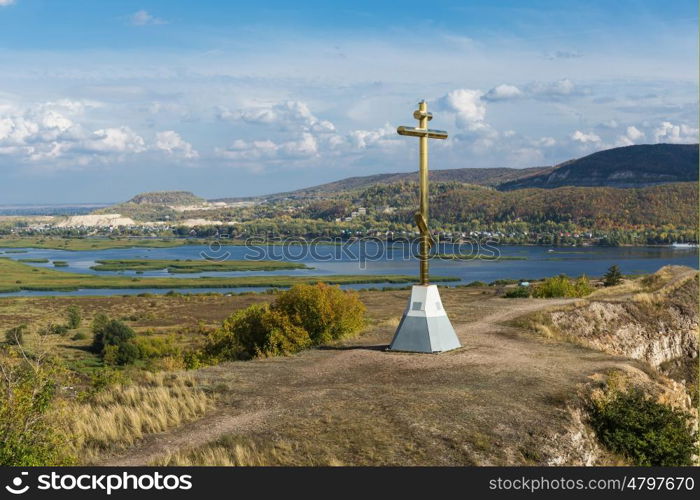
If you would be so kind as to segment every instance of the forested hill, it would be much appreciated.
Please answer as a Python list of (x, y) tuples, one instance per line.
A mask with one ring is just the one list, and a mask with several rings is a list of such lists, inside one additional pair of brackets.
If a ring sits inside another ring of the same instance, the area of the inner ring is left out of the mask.
[[(568, 234), (585, 234), (588, 242), (651, 244), (698, 241), (698, 145), (633, 146), (605, 151), (553, 167), (527, 169), (457, 169), (431, 172), (430, 195), (430, 220), (432, 229), (450, 234), (476, 231), (510, 235), (510, 242), (581, 244), (581, 239), (562, 240)], [(262, 234), (316, 236), (320, 235), (409, 233), (415, 230), (413, 216), (418, 205), (417, 175), (413, 174), (390, 174), (353, 178), (300, 191), (250, 199), (249, 203), (216, 204), (194, 203), (186, 207), (175, 207), (173, 202), (199, 201), (190, 193), (149, 193), (101, 211), (126, 215), (138, 221), (166, 221), (176, 227), (182, 223), (182, 234), (191, 234), (192, 229), (183, 223), (187, 220), (199, 220), (204, 235), (217, 224), (236, 223), (228, 231), (239, 237)], [(568, 182), (583, 184), (556, 186)]]
[[(435, 182), (430, 185), (431, 219), (436, 224), (476, 225), (520, 221), (530, 224), (537, 224), (546, 222), (571, 223), (583, 228), (618, 228), (639, 226), (658, 227), (666, 225), (696, 229), (697, 222), (698, 187), (696, 183), (676, 183), (640, 188), (621, 189), (606, 187), (563, 187), (550, 190), (530, 189), (503, 191), (481, 186)], [(332, 197), (295, 200), (303, 203), (297, 214), (302, 218), (331, 220), (347, 215), (361, 205), (375, 218), (411, 224), (418, 201), (418, 186), (414, 183), (397, 183), (390, 185), (381, 185), (337, 194)]]
[(164, 191), (160, 192), (154, 192), (142, 193), (135, 196), (126, 203), (143, 204), (181, 205), (191, 205), (204, 203), (205, 200), (187, 191)]
[(104, 208), (99, 209), (92, 212), (95, 214), (118, 213), (125, 217), (129, 217), (139, 221), (156, 221), (173, 220), (177, 218), (177, 207), (203, 207), (209, 204), (204, 199), (199, 197), (188, 191), (161, 191), (159, 192), (150, 192), (138, 194), (126, 202)]
[[(506, 182), (543, 173), (549, 171), (552, 167), (533, 167), (524, 169), (508, 168), (476, 168), (438, 169), (430, 171), (430, 180), (437, 182), (455, 182), (494, 187)], [(418, 182), (418, 171), (412, 172), (380, 174), (365, 176), (352, 177), (333, 182), (298, 190), (287, 194), (302, 195), (308, 195), (318, 193), (336, 193), (342, 191), (366, 188), (374, 185), (399, 183), (404, 182)]]
[[(248, 200), (275, 199), (293, 197), (319, 196), (366, 188), (378, 185), (386, 185), (409, 182), (418, 182), (418, 170), (411, 172), (390, 173), (351, 177), (332, 182), (292, 191), (263, 196), (249, 197), (237, 197), (212, 199), (211, 202), (234, 202)], [(506, 182), (550, 171), (554, 167), (532, 167), (523, 169), (511, 168), (474, 168), (438, 169), (430, 171), (430, 180), (434, 182), (456, 182), (460, 183), (494, 187)]]
[[(555, 166), (547, 166), (518, 169), (514, 168), (462, 168), (430, 171), (430, 181), (435, 182), (454, 182), (491, 187), (504, 191), (527, 188), (554, 188), (563, 186), (628, 188), (649, 186), (667, 183), (698, 181), (698, 144), (654, 144), (629, 146), (600, 151), (581, 158), (570, 160)], [(418, 173), (414, 172), (391, 173), (352, 177), (295, 191), (251, 198), (224, 198), (211, 201), (238, 201), (246, 199), (273, 199), (331, 195), (345, 191), (362, 189), (374, 186), (418, 181)]]
[(639, 145), (616, 148), (602, 151), (574, 160), (570, 160), (544, 172), (539, 172), (499, 184), (498, 189), (509, 190), (528, 188), (554, 188), (564, 186), (602, 186), (622, 188), (640, 187), (677, 182), (698, 182), (698, 144), (656, 144), (654, 145)]

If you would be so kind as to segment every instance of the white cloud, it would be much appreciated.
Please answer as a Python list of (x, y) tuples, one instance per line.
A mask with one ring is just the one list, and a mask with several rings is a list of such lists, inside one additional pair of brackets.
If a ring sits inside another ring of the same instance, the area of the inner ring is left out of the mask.
[(535, 82), (529, 85), (527, 90), (531, 95), (544, 97), (567, 96), (576, 93), (577, 89), (574, 83), (567, 78), (551, 82)]
[(552, 147), (557, 144), (557, 142), (554, 138), (550, 137), (542, 137), (533, 142), (535, 143), (534, 144), (541, 147)]
[(654, 142), (659, 143), (694, 143), (698, 142), (698, 128), (692, 127), (685, 124), (676, 125), (665, 120), (660, 126), (653, 131)]
[(490, 101), (499, 101), (512, 100), (522, 98), (536, 98), (540, 99), (553, 98), (558, 98), (566, 96), (577, 95), (579, 91), (573, 81), (567, 78), (549, 82), (532, 82), (521, 87), (509, 84), (501, 84), (491, 89), (484, 95), (484, 99)]
[(484, 98), (491, 101), (506, 100), (518, 98), (523, 96), (523, 92), (516, 86), (508, 84), (500, 84), (490, 90), (485, 94)]
[(129, 18), (130, 23), (134, 26), (159, 25), (164, 24), (168, 22), (160, 18), (155, 17), (145, 10), (139, 10), (131, 15)]
[(8, 6), (11, 5), (15, 3), (15, 0), (0, 0), (0, 7)]
[(645, 138), (645, 134), (634, 126), (628, 126), (626, 131), (627, 137), (634, 141), (637, 141)]
[(22, 159), (35, 160), (47, 158), (55, 158), (61, 156), (83, 133), (81, 127), (70, 118), (68, 113), (60, 109), (68, 107), (64, 102), (60, 107), (51, 102), (22, 108), (14, 106), (5, 106), (0, 111), (0, 154), (16, 156)]
[(195, 150), (191, 144), (184, 140), (182, 138), (177, 132), (171, 130), (156, 133), (156, 139), (155, 148), (166, 152), (170, 155), (176, 156), (180, 156), (187, 159), (194, 159), (199, 157), (199, 153)]
[(396, 144), (398, 140), (398, 136), (396, 132), (396, 128), (386, 123), (385, 126), (374, 130), (357, 130), (351, 131), (348, 135), (351, 147), (364, 150), (368, 148), (390, 146)]
[(307, 161), (331, 155), (336, 156), (356, 155), (370, 150), (382, 151), (401, 143), (394, 127), (387, 123), (383, 127), (368, 130), (358, 129), (340, 134), (332, 122), (316, 117), (303, 101), (286, 101), (272, 104), (249, 107), (236, 111), (220, 110), (219, 117), (228, 121), (249, 123), (275, 127), (289, 137), (288, 140), (275, 140), (267, 138), (263, 140), (248, 140), (238, 139), (228, 148), (216, 150), (218, 156), (234, 161), (253, 162), (257, 170), (264, 170), (264, 162), (279, 163), (286, 161)]
[(486, 105), (482, 99), (483, 92), (479, 90), (467, 89), (455, 89), (439, 99), (437, 103), (437, 107), (456, 114), (455, 119), (456, 125), (460, 128), (475, 131), (489, 127), (484, 122), (486, 111)]
[(175, 131), (168, 130), (157, 133), (152, 144), (128, 126), (91, 126), (86, 115), (88, 111), (101, 108), (102, 104), (97, 102), (62, 99), (48, 102), (18, 105), (0, 103), (0, 156), (10, 156), (21, 162), (34, 162), (51, 159), (57, 161), (45, 165), (60, 168), (64, 166), (87, 165), (94, 161), (101, 163), (124, 160), (128, 155), (156, 152), (187, 159), (196, 159), (200, 154)]
[(618, 146), (628, 146), (636, 144), (643, 142), (646, 138), (646, 134), (634, 126), (628, 126), (624, 135), (618, 136), (615, 145)]
[[(64, 160), (66, 164), (71, 162), (83, 165), (88, 164), (91, 158), (100, 157), (103, 162), (111, 158), (118, 159), (125, 154), (140, 153), (147, 150), (145, 141), (128, 127), (105, 127), (89, 133), (87, 127), (76, 121), (89, 105), (78, 101), (61, 100), (18, 107), (5, 106), (0, 112), (0, 154), (13, 157), (20, 161), (34, 162), (48, 160)], [(53, 163), (49, 166), (60, 167), (59, 163)]]
[(585, 144), (590, 143), (597, 143), (601, 142), (601, 138), (596, 134), (592, 132), (590, 133), (585, 133), (577, 130), (572, 134), (571, 138), (575, 141)]
[(616, 120), (612, 119), (601, 123), (597, 126), (604, 128), (610, 129), (614, 129), (618, 127), (620, 125), (619, 124)]
[(316, 139), (312, 134), (305, 132), (299, 140), (295, 141), (290, 141), (283, 143), (280, 147), (281, 151), (288, 157), (293, 158), (315, 156), (318, 152), (318, 145)]
[(127, 126), (123, 126), (116, 128), (107, 128), (94, 131), (90, 137), (83, 143), (82, 147), (87, 151), (98, 153), (138, 153), (146, 151), (145, 140)]
[(236, 111), (223, 110), (219, 113), (220, 118), (233, 121), (241, 121), (252, 124), (273, 125), (285, 130), (303, 130), (318, 133), (330, 133), (336, 131), (333, 123), (327, 120), (322, 120), (313, 115), (307, 104), (301, 101), (284, 101), (280, 102), (252, 107)]
[(229, 160), (242, 160), (246, 161), (267, 160), (279, 160), (307, 158), (316, 156), (318, 152), (318, 144), (315, 138), (309, 132), (304, 132), (300, 139), (277, 143), (271, 140), (255, 141), (236, 140), (229, 148), (217, 150), (218, 155)]

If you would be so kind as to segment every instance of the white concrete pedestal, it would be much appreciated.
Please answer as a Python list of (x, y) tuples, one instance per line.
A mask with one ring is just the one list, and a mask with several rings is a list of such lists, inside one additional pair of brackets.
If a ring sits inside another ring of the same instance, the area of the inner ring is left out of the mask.
[(442, 305), (437, 285), (413, 285), (409, 302), (389, 348), (393, 351), (436, 353), (447, 351), (461, 347), (459, 340)]

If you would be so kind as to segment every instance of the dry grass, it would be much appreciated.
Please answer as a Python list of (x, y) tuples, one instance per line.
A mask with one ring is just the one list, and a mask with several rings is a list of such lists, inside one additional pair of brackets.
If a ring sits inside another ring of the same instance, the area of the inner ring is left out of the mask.
[(161, 432), (202, 416), (212, 405), (212, 399), (204, 392), (193, 387), (192, 381), (189, 377), (160, 373), (158, 374), (145, 374), (142, 382), (138, 384), (113, 386), (96, 394), (87, 403), (74, 403), (68, 412), (71, 416), (68, 424), (72, 430), (74, 451), (83, 463), (89, 463), (94, 461), (107, 451), (127, 447), (148, 434)]
[[(683, 285), (687, 280), (695, 275), (692, 269), (681, 266), (664, 266), (654, 273), (644, 277), (632, 280), (625, 280), (622, 284), (612, 287), (608, 287), (597, 290), (587, 297), (589, 299), (599, 299), (618, 298), (638, 294), (645, 294), (657, 292), (663, 294), (668, 294), (672, 292)], [(641, 301), (648, 300), (642, 297)]]
[(597, 292), (578, 304), (547, 312), (541, 311), (518, 319), (513, 323), (534, 332), (544, 338), (562, 340), (600, 350), (615, 355), (644, 360), (663, 374), (682, 384), (693, 402), (697, 404), (698, 396), (697, 326), (698, 322), (698, 271), (680, 266), (666, 266), (651, 275)]
[[(187, 450), (183, 450), (173, 454), (169, 454), (155, 461), (152, 465), (159, 466), (276, 466), (289, 464), (292, 456), (298, 455), (300, 451), (297, 447), (286, 441), (279, 440), (271, 444), (258, 444), (253, 440), (227, 436), (216, 441), (202, 446)], [(313, 465), (324, 466), (342, 466), (341, 462), (332, 457), (326, 456)]]
[(598, 299), (605, 299), (638, 293), (643, 291), (644, 289), (640, 279), (634, 280), (625, 280), (622, 284), (615, 286), (601, 288), (595, 291), (586, 298), (593, 300)]
[(254, 448), (248, 448), (241, 445), (236, 445), (232, 448), (228, 448), (215, 444), (210, 446), (204, 447), (188, 452), (181, 452), (167, 456), (160, 460), (156, 461), (153, 465), (160, 466), (264, 466), (269, 464), (269, 457), (262, 454)]
[(633, 301), (638, 303), (650, 305), (657, 304), (663, 302), (663, 298), (661, 294), (655, 293), (651, 293), (643, 292), (635, 294), (632, 298)]

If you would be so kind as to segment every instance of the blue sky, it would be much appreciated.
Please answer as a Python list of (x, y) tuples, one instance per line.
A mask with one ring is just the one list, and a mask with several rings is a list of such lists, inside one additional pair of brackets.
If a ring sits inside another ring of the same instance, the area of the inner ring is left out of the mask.
[(356, 175), (416, 169), (416, 141), (395, 135), (396, 125), (412, 125), (412, 112), (418, 99), (425, 98), (436, 117), (430, 125), (450, 131), (450, 140), (431, 145), (431, 168), (545, 166), (614, 146), (661, 142), (698, 142), (698, 14), (696, 1), (618, 1), (314, 2), (0, 0), (0, 203), (120, 201), (147, 190), (186, 189), (206, 197), (242, 196), (289, 190)]

